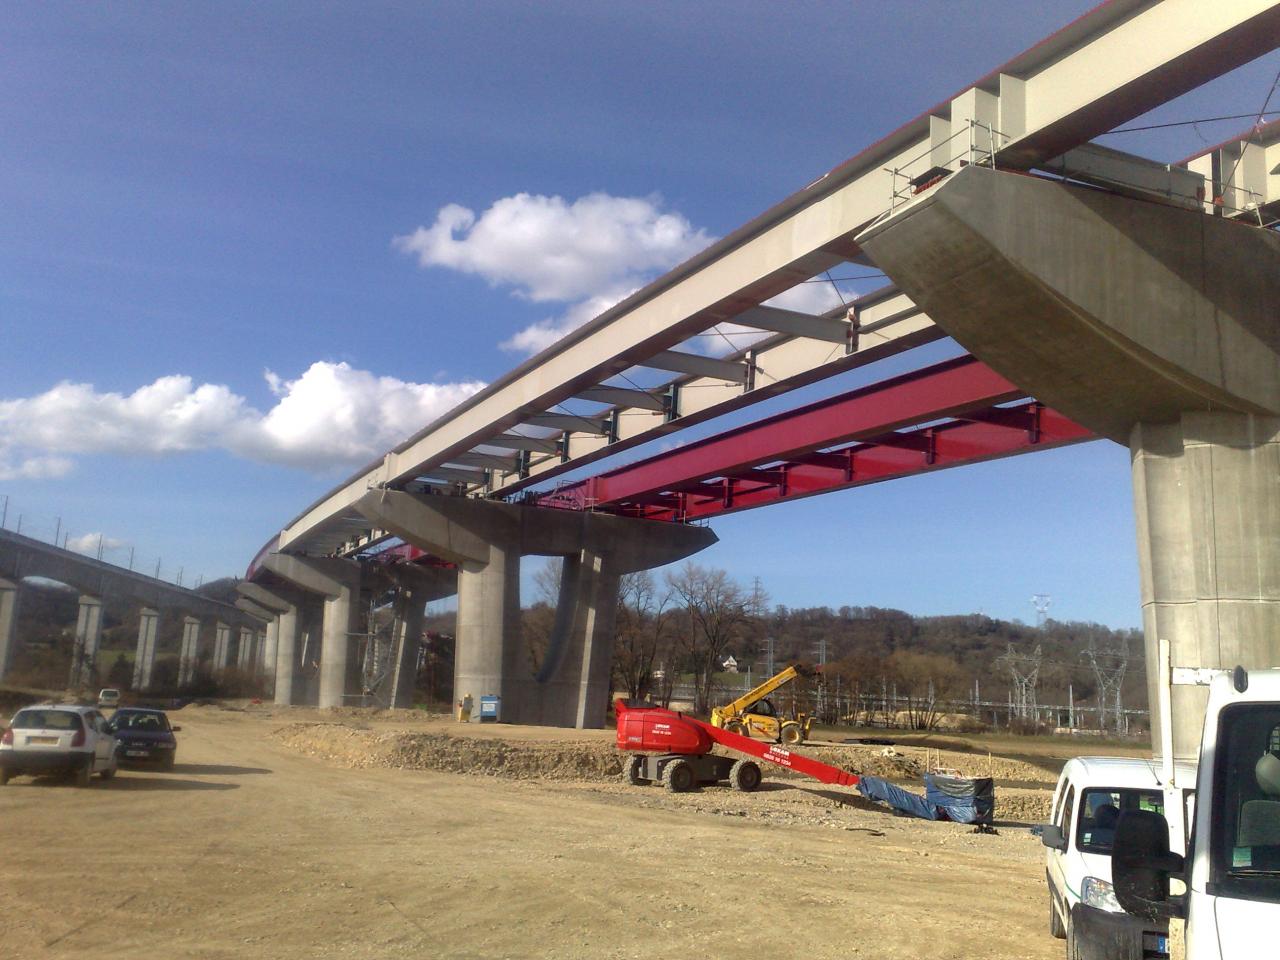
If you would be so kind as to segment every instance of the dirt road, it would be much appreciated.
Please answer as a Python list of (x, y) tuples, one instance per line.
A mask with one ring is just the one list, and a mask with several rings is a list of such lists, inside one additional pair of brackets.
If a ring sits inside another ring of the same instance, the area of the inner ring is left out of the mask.
[(1047, 935), (1041, 847), (1023, 828), (1003, 827), (999, 837), (975, 836), (962, 826), (902, 820), (828, 790), (785, 784), (749, 797), (718, 789), (680, 796), (600, 782), (540, 782), (379, 767), (363, 769), (301, 753), (279, 732), (285, 717), (200, 708), (173, 714), (182, 727), (179, 763), (174, 773), (129, 772), (85, 790), (23, 778), (0, 790), (0, 956), (29, 960), (46, 957), (355, 958), (627, 958), (773, 955), (782, 958), (1058, 958), (1064, 951)]

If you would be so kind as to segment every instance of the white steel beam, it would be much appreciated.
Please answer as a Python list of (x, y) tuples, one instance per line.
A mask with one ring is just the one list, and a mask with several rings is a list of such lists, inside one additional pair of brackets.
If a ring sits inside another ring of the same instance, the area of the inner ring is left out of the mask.
[(604, 418), (597, 416), (586, 416), (558, 413), (539, 413), (523, 417), (522, 422), (538, 427), (551, 428), (561, 430), (576, 430), (596, 433), (601, 435), (605, 434)]
[(547, 453), (555, 453), (559, 447), (556, 438), (527, 437), (513, 434), (501, 434), (496, 436), (485, 439), (481, 445), (485, 446), (522, 451), (526, 450)]
[(663, 398), (647, 391), (607, 386), (598, 386), (581, 390), (575, 395), (575, 399), (604, 403), (621, 407), (627, 407), (660, 412), (665, 408)]
[(850, 326), (847, 320), (809, 314), (763, 305), (748, 309), (734, 318), (734, 323), (758, 329), (841, 344), (848, 342)]
[(658, 352), (635, 365), (678, 373), (708, 377), (738, 383), (747, 383), (750, 370), (746, 364), (689, 353), (668, 350)]

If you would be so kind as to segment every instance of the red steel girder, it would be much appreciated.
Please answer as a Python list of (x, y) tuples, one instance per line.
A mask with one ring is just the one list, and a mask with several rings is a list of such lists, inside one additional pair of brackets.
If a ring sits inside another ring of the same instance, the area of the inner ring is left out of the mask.
[(536, 502), (546, 506), (607, 510), (655, 519), (682, 520), (728, 512), (910, 474), (1093, 439), (1090, 432), (1032, 400), (1013, 406), (998, 406), (1027, 395), (973, 357), (965, 356), (930, 366), (738, 428), (539, 496)]
[[(655, 520), (688, 521), (908, 476), (1096, 439), (1094, 434), (1059, 413), (1032, 401), (1011, 409), (1037, 416), (1039, 440), (1029, 431), (984, 422), (959, 420), (929, 429), (933, 431), (932, 455), (908, 449), (867, 444), (846, 448), (847, 468), (798, 462), (784, 464), (785, 482), (754, 483), (750, 478), (705, 483), (701, 491), (683, 493), (678, 507), (645, 502), (617, 504), (620, 513)], [(771, 467), (768, 473), (777, 474), (779, 467)]]

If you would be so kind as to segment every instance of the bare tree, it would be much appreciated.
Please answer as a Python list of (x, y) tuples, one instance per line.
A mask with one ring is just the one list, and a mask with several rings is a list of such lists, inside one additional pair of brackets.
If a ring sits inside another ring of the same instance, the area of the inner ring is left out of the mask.
[(667, 574), (666, 580), (688, 619), (688, 639), (695, 676), (696, 712), (705, 713), (709, 710), (713, 683), (728, 646), (742, 637), (749, 618), (749, 598), (724, 570), (703, 568), (689, 561), (677, 572)]
[[(655, 675), (662, 655), (667, 654), (672, 631), (671, 591), (659, 589), (652, 575), (647, 570), (625, 575), (620, 579), (616, 623), (614, 665), (615, 674), (631, 699), (646, 699), (654, 688)], [(668, 675), (674, 675), (674, 669), (661, 670), (668, 701), (670, 697)]]

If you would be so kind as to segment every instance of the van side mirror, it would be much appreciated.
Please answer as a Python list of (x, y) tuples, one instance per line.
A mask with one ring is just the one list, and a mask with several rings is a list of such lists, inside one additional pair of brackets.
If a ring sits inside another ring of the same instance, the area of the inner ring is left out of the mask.
[(1052, 824), (1046, 824), (1041, 827), (1040, 839), (1043, 845), (1048, 848), (1064, 852), (1067, 848), (1067, 843), (1060, 826)]
[(1185, 862), (1181, 855), (1169, 852), (1169, 825), (1162, 815), (1148, 811), (1132, 810), (1121, 813), (1116, 828), (1112, 851), (1112, 880), (1117, 900), (1126, 913), (1150, 921), (1173, 918), (1186, 918), (1185, 895), (1171, 895), (1170, 879), (1173, 875), (1184, 880)]

